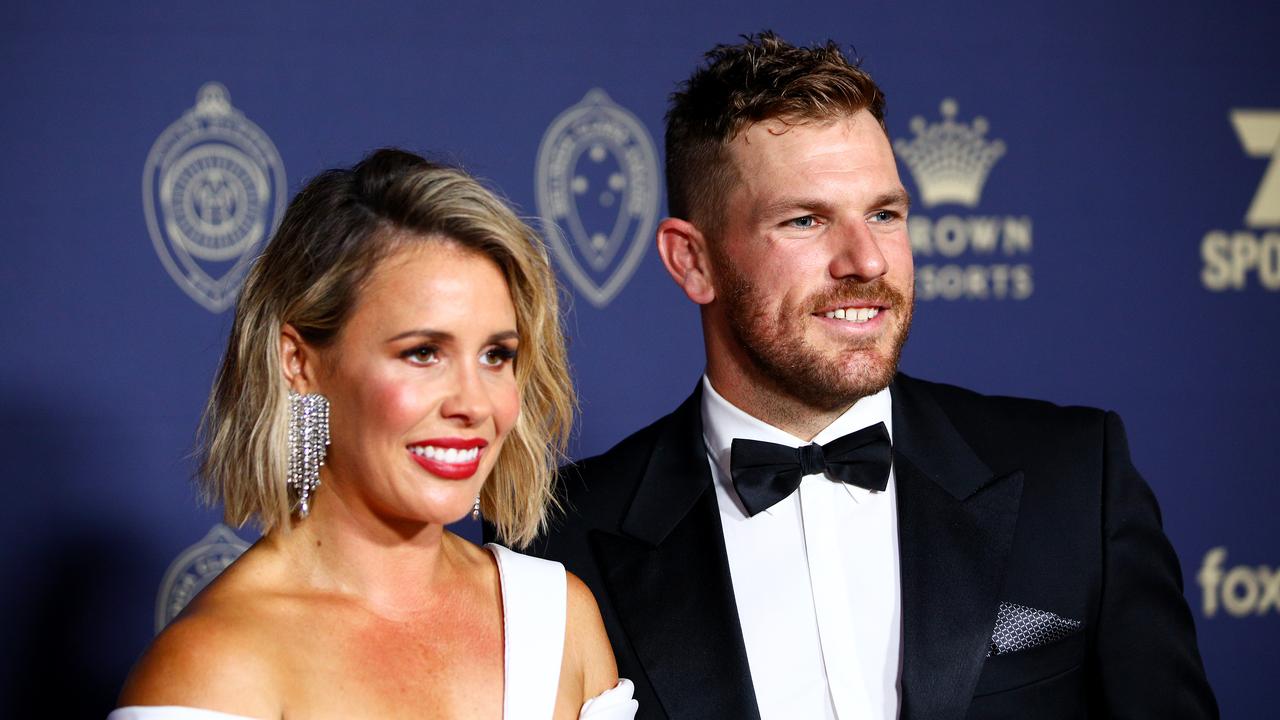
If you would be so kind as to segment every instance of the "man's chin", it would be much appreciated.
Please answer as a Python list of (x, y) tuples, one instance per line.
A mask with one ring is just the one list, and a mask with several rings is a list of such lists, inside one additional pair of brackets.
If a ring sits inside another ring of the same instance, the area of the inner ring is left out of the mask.
[(783, 381), (789, 394), (812, 408), (825, 412), (838, 411), (847, 408), (862, 398), (878, 393), (889, 385), (896, 373), (896, 364), (878, 356), (872, 359), (860, 358), (854, 362), (848, 361), (821, 369), (813, 367), (803, 378), (792, 376)]
[(839, 389), (846, 398), (851, 398), (855, 401), (860, 398), (875, 394), (886, 388), (891, 382), (896, 372), (896, 364), (883, 358), (879, 358), (873, 363), (860, 363), (847, 369), (841, 376), (838, 382)]

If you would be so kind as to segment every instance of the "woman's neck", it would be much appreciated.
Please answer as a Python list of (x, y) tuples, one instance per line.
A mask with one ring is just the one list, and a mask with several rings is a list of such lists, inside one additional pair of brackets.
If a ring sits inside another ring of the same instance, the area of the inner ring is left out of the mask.
[(330, 492), (316, 498), (308, 518), (295, 521), (290, 533), (273, 532), (270, 541), (281, 550), (299, 581), (312, 591), (354, 596), (372, 611), (389, 618), (406, 619), (430, 609), (430, 598), (437, 588), (445, 588), (456, 582), (464, 559), (459, 543), (466, 542), (447, 532), (443, 525), (428, 523), (392, 522), (376, 514), (364, 504), (347, 502), (337, 493)]

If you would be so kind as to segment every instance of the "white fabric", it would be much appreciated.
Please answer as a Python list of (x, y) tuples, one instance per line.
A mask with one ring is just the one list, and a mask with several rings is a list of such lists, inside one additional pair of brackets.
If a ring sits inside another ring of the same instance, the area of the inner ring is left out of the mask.
[(586, 701), (580, 711), (579, 720), (633, 720), (638, 710), (638, 702), (633, 699), (634, 687), (632, 681), (625, 679), (620, 679), (615, 687), (596, 696)]
[[(892, 469), (885, 492), (875, 492), (831, 481), (821, 474), (805, 476), (797, 492), (753, 518), (747, 515), (733, 488), (730, 470), (731, 443), (736, 438), (759, 440), (797, 447), (808, 443), (746, 414), (719, 395), (704, 376), (702, 402), (704, 437), (715, 484), (729, 565), (749, 665), (761, 718), (891, 719), (898, 717), (901, 656), (901, 612), (895, 479)], [(811, 440), (821, 444), (882, 421), (892, 436), (892, 405), (888, 389), (859, 401)]]
[[(562, 661), (567, 613), (567, 587), (564, 567), (558, 563), (525, 556), (498, 545), (490, 544), (485, 547), (495, 556), (499, 570), (504, 616), (504, 720), (544, 720), (553, 717)], [(588, 700), (580, 710), (579, 720), (633, 720), (639, 706), (633, 698), (634, 685), (622, 678), (615, 687)], [(201, 709), (172, 706), (133, 706), (114, 710), (106, 720), (254, 720), (242, 716)]]
[(243, 716), (202, 709), (177, 706), (132, 706), (114, 710), (108, 716), (107, 720), (255, 720)]
[(553, 715), (562, 662), (567, 608), (565, 571), (562, 564), (522, 555), (497, 544), (486, 544), (486, 548), (494, 555), (499, 569), (503, 604), (504, 642), (504, 718), (549, 718)]

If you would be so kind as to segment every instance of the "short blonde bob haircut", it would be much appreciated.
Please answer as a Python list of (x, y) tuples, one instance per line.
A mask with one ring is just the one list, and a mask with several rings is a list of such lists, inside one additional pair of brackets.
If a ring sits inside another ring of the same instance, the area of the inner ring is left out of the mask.
[(286, 487), (289, 401), (279, 353), (282, 326), (290, 323), (308, 344), (322, 349), (334, 340), (357, 301), (363, 284), (381, 260), (408, 243), (444, 241), (487, 257), (500, 268), (510, 289), (521, 344), (515, 370), (522, 410), (481, 493), (481, 509), (504, 541), (518, 548), (527, 546), (545, 526), (549, 509), (555, 502), (553, 487), (556, 465), (563, 458), (575, 404), (559, 317), (558, 288), (541, 239), (490, 191), (463, 172), (400, 150), (383, 148), (351, 168), (326, 171), (309, 182), (291, 202), (276, 233), (248, 275), (237, 304), (227, 349), (210, 394), (200, 433), (202, 491), (209, 502), (223, 501), (227, 521), (237, 527), (255, 519), (262, 532), (289, 527), (297, 502)]

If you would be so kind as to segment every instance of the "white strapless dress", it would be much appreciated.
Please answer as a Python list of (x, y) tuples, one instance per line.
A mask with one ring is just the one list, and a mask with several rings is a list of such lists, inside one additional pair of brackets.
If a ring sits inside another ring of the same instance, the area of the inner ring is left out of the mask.
[[(565, 571), (561, 564), (520, 554), (495, 544), (484, 546), (495, 556), (499, 568), (504, 616), (504, 720), (545, 720), (553, 716), (563, 652), (567, 607), (567, 588)], [(631, 681), (622, 678), (615, 687), (588, 700), (580, 710), (579, 720), (633, 720), (638, 708)], [(132, 706), (114, 710), (106, 720), (254, 720), (243, 716), (202, 709), (173, 706)]]

